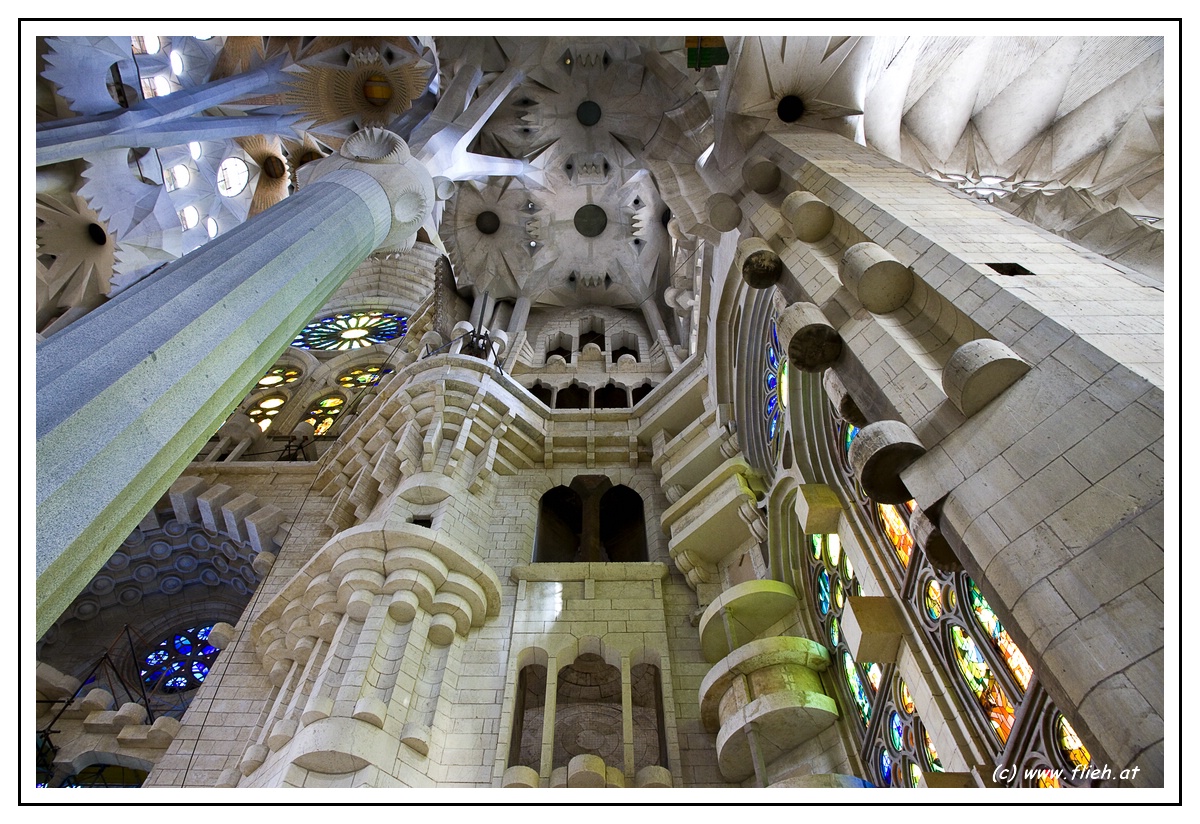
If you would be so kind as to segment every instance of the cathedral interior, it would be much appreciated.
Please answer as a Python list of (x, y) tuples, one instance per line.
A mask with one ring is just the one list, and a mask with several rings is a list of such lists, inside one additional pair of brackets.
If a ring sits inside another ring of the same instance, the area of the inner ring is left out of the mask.
[[(1180, 274), (1163, 236), (1174, 231), (1172, 36), (1130, 24), (1105, 35), (613, 36), (35, 36), (23, 41), (22, 76), (36, 63), (36, 248), (22, 246), (22, 285), (36, 308), (36, 490), (36, 587), (23, 591), (22, 798), (49, 804), (59, 787), (212, 789), (253, 788), (446, 788), (843, 789), (830, 804), (880, 788), (1009, 789), (1000, 802), (1094, 788), (1171, 788), (1179, 778), (1166, 637), (1180, 546), (1170, 533), (1167, 308)], [(32, 187), (22, 190), (22, 222), (34, 216)]]

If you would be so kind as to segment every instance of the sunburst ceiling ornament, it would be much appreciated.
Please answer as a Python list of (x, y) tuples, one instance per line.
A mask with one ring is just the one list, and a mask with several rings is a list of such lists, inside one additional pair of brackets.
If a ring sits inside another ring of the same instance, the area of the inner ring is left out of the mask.
[(408, 110), (428, 85), (431, 67), (423, 60), (413, 59), (393, 64), (389, 63), (374, 48), (360, 48), (351, 54), (348, 65), (340, 66), (323, 63), (302, 64), (284, 97), (287, 103), (298, 108), (310, 117), (315, 128), (345, 121), (354, 121), (363, 126), (386, 126), (394, 119)]

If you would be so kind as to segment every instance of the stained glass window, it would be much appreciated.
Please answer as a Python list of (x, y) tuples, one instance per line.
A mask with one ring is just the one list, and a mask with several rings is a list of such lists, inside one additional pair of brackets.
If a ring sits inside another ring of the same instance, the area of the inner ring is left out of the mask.
[(220, 650), (207, 642), (212, 625), (198, 627), (179, 630), (160, 642), (157, 648), (145, 655), (140, 673), (145, 684), (160, 691), (170, 693), (185, 691), (198, 687), (208, 674), (210, 665)]
[(315, 320), (305, 326), (290, 345), (298, 348), (331, 351), (341, 351), (357, 349), (393, 340), (404, 335), (407, 328), (407, 319), (400, 315), (388, 312), (374, 311), (337, 314)]
[(940, 759), (927, 730), (924, 730), (924, 749), (928, 767), (933, 771), (940, 772), (944, 771)]
[(960, 626), (950, 626), (950, 634), (952, 649), (960, 670), (970, 689), (982, 706), (993, 729), (1002, 743), (1007, 741), (1015, 716), (1014, 708), (973, 639)]
[(817, 579), (818, 584), (817, 599), (817, 608), (823, 617), (829, 613), (830, 605), (830, 580), (828, 572), (823, 569), (819, 571)]
[(377, 385), (384, 375), (393, 373), (393, 369), (385, 364), (371, 364), (351, 368), (339, 375), (337, 380), (342, 387), (352, 388)]
[(318, 436), (325, 434), (333, 425), (343, 410), (346, 400), (339, 395), (334, 394), (325, 396), (315, 401), (308, 411), (306, 421), (314, 426), (314, 434)]
[(931, 619), (935, 621), (941, 617), (943, 610), (940, 584), (935, 580), (930, 580), (925, 590), (924, 601), (926, 612)]
[(884, 531), (895, 551), (896, 556), (902, 567), (907, 568), (910, 561), (914, 544), (914, 540), (907, 524), (907, 515), (902, 513), (896, 506), (889, 504), (877, 504), (876, 508)]
[(863, 684), (854, 661), (848, 652), (842, 651), (843, 672), (852, 696), (858, 708), (862, 722), (869, 726), (871, 715), (871, 704), (870, 699)]
[(902, 750), (904, 745), (904, 726), (899, 714), (893, 710), (889, 718), (889, 735), (892, 746), (897, 751)]
[(899, 687), (901, 705), (905, 712), (910, 713), (915, 712), (915, 704), (906, 683), (900, 678)]
[(882, 681), (882, 669), (878, 663), (865, 663), (863, 664), (867, 677), (868, 681), (873, 689), (877, 691)]
[(261, 387), (265, 387), (277, 385), (284, 383), (292, 383), (299, 379), (302, 373), (297, 367), (282, 366), (276, 366), (269, 370), (264, 377), (259, 380), (257, 385)]
[(273, 418), (279, 414), (280, 408), (287, 402), (287, 396), (280, 394), (271, 394), (259, 399), (246, 414), (265, 432), (270, 426)]
[(890, 754), (885, 750), (881, 750), (879, 757), (879, 768), (882, 781), (884, 786), (890, 786), (892, 778), (892, 771), (893, 763)]
[(1083, 768), (1090, 766), (1091, 762), (1090, 754), (1066, 718), (1060, 714), (1057, 719), (1056, 726), (1057, 742), (1062, 752), (1072, 767)]
[(967, 577), (972, 610), (979, 624), (985, 631), (995, 647), (1000, 653), (1022, 690), (1027, 689), (1033, 672), (1025, 657), (1001, 623), (973, 580)]
[(785, 352), (780, 346), (775, 318), (773, 316), (769, 325), (768, 339), (765, 345), (766, 365), (763, 376), (764, 388), (764, 422), (768, 444), (774, 457), (778, 457), (779, 445), (777, 438), (781, 424), (782, 413), (787, 404), (788, 380), (788, 366)]

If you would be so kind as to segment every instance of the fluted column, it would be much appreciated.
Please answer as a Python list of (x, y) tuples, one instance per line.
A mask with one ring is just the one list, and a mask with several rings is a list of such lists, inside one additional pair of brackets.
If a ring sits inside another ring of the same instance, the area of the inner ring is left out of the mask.
[(246, 392), (353, 269), (376, 248), (410, 248), (433, 199), (431, 179), (399, 138), (380, 129), (350, 137), (339, 155), (317, 164), (313, 180), (296, 194), (143, 281), (37, 346), (37, 633), (45, 631), (184, 468)]

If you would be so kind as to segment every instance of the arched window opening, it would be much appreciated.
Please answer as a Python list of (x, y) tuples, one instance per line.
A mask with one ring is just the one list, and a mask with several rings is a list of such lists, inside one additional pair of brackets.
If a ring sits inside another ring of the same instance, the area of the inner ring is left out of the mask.
[(195, 689), (204, 681), (220, 649), (208, 643), (208, 637), (213, 625), (209, 625), (178, 630), (160, 642), (158, 646), (143, 656), (140, 666), (140, 677), (149, 692), (170, 694)]
[(184, 230), (189, 230), (193, 228), (198, 224), (200, 215), (198, 209), (193, 205), (189, 205), (184, 207), (179, 213), (181, 224)]
[(660, 668), (652, 664), (643, 663), (632, 666), (630, 670), (633, 722), (634, 768), (636, 772), (647, 766), (659, 766), (668, 767), (666, 733), (662, 696), (661, 673)]
[(160, 39), (156, 36), (133, 36), (131, 39), (132, 52), (135, 54), (156, 54), (160, 49)]
[(590, 409), (590, 393), (588, 389), (573, 382), (570, 386), (560, 389), (555, 398), (555, 408), (562, 409)]
[(241, 193), (246, 187), (249, 177), (249, 170), (247, 164), (239, 157), (228, 157), (222, 161), (218, 169), (217, 182), (217, 187), (220, 194), (225, 197), (233, 197)]
[(344, 410), (345, 398), (338, 394), (329, 394), (315, 401), (307, 411), (305, 421), (314, 426), (314, 436), (320, 436), (325, 434), (333, 427), (339, 416)]
[(281, 364), (277, 364), (268, 371), (258, 382), (258, 387), (268, 387), (288, 383), (293, 383), (301, 377), (303, 371), (296, 367)]
[(647, 396), (653, 387), (649, 380), (639, 386), (634, 388), (631, 393), (632, 404), (636, 406), (641, 400)]
[(602, 352), (606, 349), (605, 338), (605, 326), (603, 318), (590, 318), (579, 321), (579, 351), (583, 351), (584, 347), (589, 343), (596, 343)]
[(647, 549), (643, 502), (640, 495), (624, 485), (616, 485), (604, 492), (599, 501), (599, 526), (602, 551), (610, 562), (647, 562)]
[(115, 764), (101, 764), (92, 765), (65, 779), (60, 786), (72, 788), (140, 788), (148, 776), (148, 771)]
[(551, 387), (545, 385), (538, 381), (530, 388), (530, 392), (540, 401), (548, 407), (552, 407), (553, 393)]
[(624, 388), (612, 382), (596, 390), (594, 394), (594, 408), (599, 409), (628, 408), (630, 404), (628, 391)]
[(583, 501), (578, 493), (566, 486), (558, 486), (545, 493), (541, 500), (535, 538), (533, 562), (574, 562), (580, 549), (583, 526)]
[(547, 342), (546, 361), (548, 363), (551, 357), (557, 355), (563, 358), (567, 363), (571, 363), (572, 349), (573, 342), (570, 336), (565, 333), (560, 332), (551, 336)]
[(513, 717), (513, 726), (507, 767), (524, 766), (540, 771), (543, 737), (547, 674), (546, 666), (534, 664), (520, 668)]
[(628, 354), (636, 361), (640, 361), (638, 346), (638, 338), (631, 332), (626, 331), (612, 334), (611, 344), (613, 348), (611, 356), (611, 361), (615, 363), (619, 362), (621, 356)]
[(619, 766), (623, 764), (624, 751), (621, 672), (595, 653), (582, 653), (569, 665), (560, 670), (557, 683), (554, 733), (553, 768), (565, 767), (575, 755), (591, 754), (601, 757), (606, 765)]

